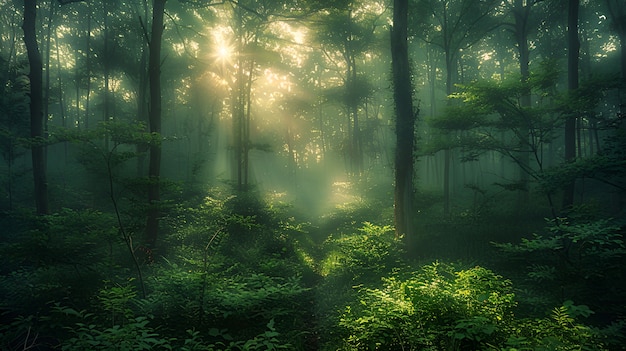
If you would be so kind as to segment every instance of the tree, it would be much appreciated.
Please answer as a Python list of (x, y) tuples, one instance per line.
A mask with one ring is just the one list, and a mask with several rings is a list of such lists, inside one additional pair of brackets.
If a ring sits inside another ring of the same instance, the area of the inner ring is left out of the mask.
[[(620, 63), (622, 83), (623, 84), (622, 89), (626, 89), (626, 3), (620, 0), (606, 0), (606, 2), (614, 31), (616, 32), (619, 39), (621, 52), (620, 55)], [(621, 111), (622, 117), (625, 113), (623, 107), (622, 107)]]
[(18, 66), (14, 63), (16, 42), (19, 26), (17, 19), (21, 11), (2, 8), (4, 23), (10, 24), (10, 28), (5, 28), (6, 32), (11, 34), (6, 36), (6, 45), (1, 40), (0, 47), (8, 49), (8, 52), (0, 52), (0, 153), (7, 167), (0, 177), (2, 186), (6, 191), (6, 198), (9, 209), (13, 209), (14, 201), (15, 184), (20, 174), (24, 172), (16, 161), (26, 152), (19, 147), (19, 139), (26, 139), (30, 133), (29, 100), (27, 95), (28, 83), (20, 79), (21, 74)]
[[(557, 100), (554, 90), (558, 76), (553, 63), (547, 62), (525, 80), (516, 77), (502, 81), (479, 81), (459, 87), (460, 91), (450, 96), (463, 103), (449, 105), (442, 116), (431, 121), (432, 126), (448, 134), (456, 132), (460, 135), (450, 147), (462, 149), (464, 161), (476, 161), (485, 151), (495, 151), (515, 163), (525, 174), (525, 178), (531, 178), (536, 181), (541, 181), (545, 176), (547, 156), (543, 153), (547, 145), (554, 141), (554, 136), (562, 121), (562, 116), (553, 114), (553, 110), (560, 110), (564, 106), (544, 106), (542, 100)], [(496, 180), (495, 184), (507, 190), (519, 191), (521, 187), (526, 188), (528, 184), (513, 183)], [(526, 96), (534, 98), (539, 102), (530, 107), (523, 104)], [(546, 192), (548, 203), (553, 207), (551, 192)]]
[(44, 140), (43, 99), (43, 64), (37, 41), (36, 30), (36, 24), (37, 0), (25, 0), (24, 5), (24, 14), (23, 21), (24, 41), (27, 51), (29, 64), (30, 96), (30, 127), (32, 142), (31, 150), (34, 184), (34, 189), (36, 208), (36, 212), (43, 215), (48, 213), (48, 197)]
[[(511, 12), (513, 16), (513, 23), (509, 25), (515, 39), (518, 55), (519, 68), (522, 82), (526, 83), (530, 76), (530, 67), (529, 69), (530, 57), (529, 40), (528, 38), (530, 30), (534, 27), (530, 21), (531, 17), (531, 11), (534, 6), (544, 0), (532, 0), (528, 1), (518, 0), (513, 0), (508, 3), (511, 8)], [(520, 167), (520, 204), (523, 205), (527, 203), (528, 199), (528, 173), (526, 169), (528, 168), (530, 154), (526, 153), (519, 156), (519, 160), (522, 164)], [(528, 91), (520, 97), (520, 107), (526, 109), (531, 108), (531, 92)], [(530, 124), (530, 120), (528, 123), (529, 127), (526, 133), (527, 137), (531, 138)]]
[(245, 192), (249, 190), (250, 163), (249, 154), (254, 145), (251, 140), (252, 109), (254, 92), (252, 88), (259, 71), (259, 64), (263, 57), (275, 55), (265, 45), (268, 38), (265, 34), (268, 24), (275, 20), (276, 15), (288, 7), (284, 1), (240, 1), (232, 4), (232, 17), (231, 30), (233, 34), (234, 66), (235, 66), (234, 75), (230, 77), (231, 92), (230, 103), (232, 122), (232, 148), (234, 152), (234, 160), (233, 178), (236, 190)]
[(408, 53), (408, 0), (394, 0), (393, 19), (393, 24), (391, 28), (391, 41), (393, 92), (396, 114), (395, 184), (394, 199), (394, 211), (396, 231), (396, 236), (405, 235), (406, 241), (410, 244), (413, 233), (412, 215), (413, 211), (413, 167), (414, 129), (417, 112), (414, 108), (413, 103), (411, 75)]
[[(488, 19), (490, 14), (495, 10), (498, 1), (494, 0), (483, 1), (479, 0), (447, 0), (443, 1), (433, 0), (417, 0), (417, 8), (424, 9), (416, 15), (414, 33), (426, 42), (440, 47), (444, 53), (446, 76), (446, 94), (451, 95), (454, 91), (454, 85), (457, 81), (458, 71), (458, 62), (462, 51), (482, 39), (493, 27)], [(449, 215), (450, 209), (450, 168), (451, 156), (449, 148), (444, 148), (443, 196), (444, 200), (444, 215)]]
[(358, 175), (364, 171), (364, 142), (362, 132), (362, 126), (363, 122), (360, 118), (359, 111), (365, 105), (373, 92), (373, 88), (367, 76), (363, 74), (358, 64), (361, 58), (375, 41), (376, 30), (380, 25), (380, 18), (385, 12), (371, 13), (362, 9), (363, 4), (356, 1), (346, 1), (338, 4), (326, 14), (324, 14), (324, 19), (317, 31), (317, 36), (327, 57), (336, 58), (335, 66), (340, 75), (342, 86), (330, 88), (328, 93), (344, 107), (347, 118), (346, 129), (348, 135), (342, 146), (348, 167), (348, 173)]
[[(149, 130), (151, 134), (161, 134), (162, 105), (161, 88), (161, 55), (162, 39), (164, 27), (164, 20), (165, 4), (167, 0), (154, 0), (151, 33), (149, 48), (149, 93), (150, 97)], [(159, 220), (160, 182), (161, 150), (161, 144), (152, 142), (149, 149), (148, 192), (148, 211), (146, 227), (146, 243), (149, 248), (155, 248), (157, 239)]]
[[(568, 13), (568, 29), (567, 33), (568, 39), (568, 89), (570, 93), (574, 93), (578, 89), (579, 83), (578, 84), (579, 74), (578, 72), (579, 50), (580, 45), (578, 35), (579, 0), (569, 0)], [(566, 117), (564, 131), (564, 158), (566, 162), (573, 162), (576, 157), (576, 114), (571, 114)], [(565, 185), (563, 192), (563, 208), (568, 208), (573, 205), (574, 199), (575, 182), (573, 181)]]

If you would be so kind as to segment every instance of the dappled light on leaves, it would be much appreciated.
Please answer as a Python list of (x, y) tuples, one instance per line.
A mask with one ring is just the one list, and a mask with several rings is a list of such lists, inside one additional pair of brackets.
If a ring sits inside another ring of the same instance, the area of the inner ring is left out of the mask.
[[(1, 350), (296, 350), (300, 351), (409, 350), (446, 351), (479, 350), (568, 350), (609, 351), (623, 349), (626, 332), (625, 205), (626, 191), (625, 78), (626, 8), (621, 0), (584, 1), (498, 0), (293, 0), (0, 1), (0, 343)], [(580, 5), (577, 34), (566, 23), (570, 3)], [(564, 138), (566, 120), (574, 127), (566, 147)], [(572, 201), (562, 201), (573, 184)]]

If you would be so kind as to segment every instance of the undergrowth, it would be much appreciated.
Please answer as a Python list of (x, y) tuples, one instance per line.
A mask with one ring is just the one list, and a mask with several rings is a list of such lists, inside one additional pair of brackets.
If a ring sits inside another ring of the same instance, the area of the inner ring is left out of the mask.
[[(1, 304), (0, 345), (3, 350), (476, 350), (618, 350), (624, 342), (620, 307), (602, 308), (624, 297), (607, 279), (618, 277), (624, 252), (620, 222), (604, 220), (550, 222), (546, 231), (515, 243), (501, 243), (496, 245), (517, 268), (528, 268), (527, 273), (510, 280), (486, 264), (440, 261), (419, 262), (408, 260), (401, 238), (396, 238), (388, 218), (372, 216), (372, 204), (362, 203), (363, 208), (341, 207), (321, 221), (298, 219), (285, 204), (279, 206), (215, 192), (198, 203), (184, 203), (171, 209), (164, 221), (169, 231), (157, 256), (142, 256), (141, 266), (146, 294), (144, 298), (125, 243), (112, 216), (104, 212), (66, 209), (40, 219), (11, 213), (11, 232), (0, 245), (2, 264), (0, 279)], [(590, 283), (608, 292), (594, 299)], [(606, 323), (597, 318), (599, 314), (612, 317)]]

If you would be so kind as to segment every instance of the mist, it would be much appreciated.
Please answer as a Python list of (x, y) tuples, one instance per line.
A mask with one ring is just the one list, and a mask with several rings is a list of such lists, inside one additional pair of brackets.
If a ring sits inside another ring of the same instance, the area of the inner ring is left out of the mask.
[(219, 1), (28, 0), (0, 2), (0, 226), (0, 350), (575, 350), (622, 350), (624, 343), (625, 170), (626, 6), (623, 1), (535, 0), (261, 0)]

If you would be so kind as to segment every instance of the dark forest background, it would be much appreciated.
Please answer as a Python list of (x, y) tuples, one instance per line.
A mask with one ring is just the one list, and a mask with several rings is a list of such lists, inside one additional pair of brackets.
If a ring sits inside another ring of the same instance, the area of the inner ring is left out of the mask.
[(626, 168), (626, 4), (621, 0), (204, 0), (0, 0), (0, 350), (624, 350), (626, 273), (624, 244)]

